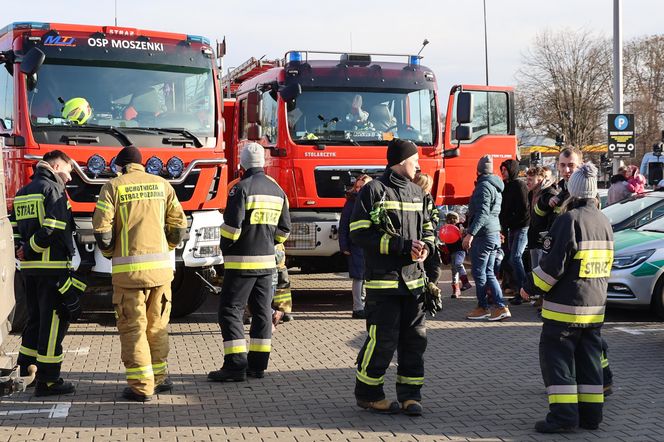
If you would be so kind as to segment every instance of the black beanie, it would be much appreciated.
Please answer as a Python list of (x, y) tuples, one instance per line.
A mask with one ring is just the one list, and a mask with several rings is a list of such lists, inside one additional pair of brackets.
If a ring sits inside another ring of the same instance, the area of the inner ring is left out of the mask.
[(122, 167), (126, 166), (128, 164), (133, 163), (142, 164), (142, 156), (138, 148), (132, 145), (125, 147), (119, 152), (116, 158), (115, 163), (117, 166)]
[(397, 164), (406, 159), (418, 153), (417, 146), (413, 142), (406, 140), (396, 138), (391, 140), (388, 144), (387, 153), (387, 162), (388, 160), (387, 168)]

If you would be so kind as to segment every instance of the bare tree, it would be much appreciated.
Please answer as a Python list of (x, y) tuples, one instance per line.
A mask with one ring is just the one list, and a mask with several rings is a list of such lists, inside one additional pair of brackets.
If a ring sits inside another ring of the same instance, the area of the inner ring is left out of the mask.
[(518, 72), (517, 118), (520, 127), (533, 132), (553, 136), (561, 134), (565, 135), (568, 145), (584, 146), (603, 141), (605, 137), (606, 115), (611, 105), (611, 53), (608, 40), (594, 35), (587, 31), (573, 31), (567, 30), (557, 32), (545, 31), (537, 35), (533, 47), (523, 56), (523, 66)]
[(637, 157), (641, 157), (645, 152), (650, 151), (653, 143), (659, 141), (661, 137), (660, 131), (664, 128), (664, 36), (657, 35), (638, 38), (627, 43), (624, 50), (625, 108), (628, 112), (635, 114), (635, 121)]

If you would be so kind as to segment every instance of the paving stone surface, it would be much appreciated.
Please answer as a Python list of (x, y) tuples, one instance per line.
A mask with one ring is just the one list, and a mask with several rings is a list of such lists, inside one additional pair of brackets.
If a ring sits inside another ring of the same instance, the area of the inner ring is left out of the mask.
[[(176, 386), (172, 394), (161, 394), (148, 404), (136, 404), (118, 397), (125, 384), (119, 342), (111, 311), (89, 311), (69, 332), (64, 343), (66, 353), (62, 376), (78, 384), (76, 395), (42, 399), (33, 397), (30, 391), (0, 400), (0, 441), (125, 441), (151, 440), (174, 441), (399, 441), (504, 440), (509, 441), (550, 440), (629, 441), (664, 440), (664, 325), (647, 312), (610, 310), (603, 333), (610, 346), (609, 357), (615, 378), (615, 393), (606, 400), (604, 422), (598, 431), (580, 431), (574, 434), (546, 436), (535, 434), (532, 424), (546, 414), (547, 401), (540, 375), (537, 352), (540, 324), (532, 307), (525, 305), (512, 308), (513, 318), (503, 323), (473, 322), (462, 319), (474, 304), (474, 290), (457, 300), (445, 299), (445, 311), (428, 322), (425, 385), (423, 389), (424, 417), (380, 416), (357, 408), (353, 400), (354, 360), (366, 334), (363, 321), (350, 319), (350, 285), (343, 275), (293, 276), (296, 320), (279, 325), (274, 337), (272, 358), (265, 378), (241, 383), (211, 383), (206, 380), (207, 372), (222, 366), (224, 348), (216, 318), (217, 299), (211, 298), (198, 313), (170, 324), (170, 374)], [(394, 399), (395, 366), (386, 374), (386, 393)], [(20, 337), (12, 335), (7, 351), (17, 352)], [(449, 284), (442, 283), (445, 294), (449, 295)]]

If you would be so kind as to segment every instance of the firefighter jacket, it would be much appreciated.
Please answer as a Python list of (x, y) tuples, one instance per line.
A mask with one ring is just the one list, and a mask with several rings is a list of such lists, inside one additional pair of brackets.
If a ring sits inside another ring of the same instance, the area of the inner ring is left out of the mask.
[(541, 249), (543, 243), (544, 237), (550, 228), (556, 216), (554, 209), (549, 206), (550, 199), (558, 194), (557, 190), (553, 185), (550, 185), (534, 190), (535, 195), (530, 194), (531, 199), (530, 210), (530, 223), (528, 231), (528, 247), (531, 249)]
[(93, 228), (97, 244), (104, 255), (112, 259), (112, 284), (124, 288), (134, 288), (155, 287), (170, 283), (173, 278), (173, 270), (169, 252), (175, 248), (183, 239), (187, 228), (187, 220), (173, 188), (166, 180), (158, 176), (146, 173), (142, 165), (131, 163), (124, 167), (125, 173), (102, 186), (93, 216)]
[(527, 293), (543, 295), (542, 315), (543, 321), (578, 327), (599, 327), (603, 324), (607, 292), (607, 287), (613, 260), (613, 233), (610, 223), (597, 207), (594, 199), (582, 199), (567, 208), (571, 210), (557, 216), (543, 244), (544, 254), (536, 268), (532, 272), (525, 286)]
[(65, 190), (65, 186), (62, 180), (46, 161), (40, 161), (37, 166), (31, 182), (18, 191), (14, 200), (13, 209), (10, 216), (17, 244), (22, 243), (25, 256), (25, 260), (20, 262), (20, 267), (23, 274), (28, 275), (54, 275), (67, 273), (74, 250), (72, 237), (75, 227), (68, 199)]
[(273, 273), (276, 267), (275, 254), (275, 244), (286, 242), (291, 228), (287, 199), (285, 193), (273, 179), (265, 175), (263, 169), (258, 167), (246, 170), (241, 180), (230, 189), (224, 214), (224, 222), (221, 227), (221, 239), (220, 244), (224, 260), (224, 269), (248, 275), (263, 275)]
[(385, 294), (411, 293), (417, 296), (422, 293), (425, 285), (423, 267), (421, 263), (414, 262), (411, 257), (412, 240), (423, 240), (431, 256), (434, 248), (434, 226), (430, 218), (429, 212), (425, 206), (426, 198), (422, 189), (406, 178), (388, 169), (381, 177), (366, 184), (360, 191), (351, 217), (350, 234), (352, 241), (364, 248), (365, 264), (365, 289), (370, 290), (385, 290)]

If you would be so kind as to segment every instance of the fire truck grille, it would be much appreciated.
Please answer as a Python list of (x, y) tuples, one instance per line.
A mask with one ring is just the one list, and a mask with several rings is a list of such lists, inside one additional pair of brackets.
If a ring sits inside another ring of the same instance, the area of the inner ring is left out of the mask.
[(317, 244), (317, 227), (315, 223), (300, 223), (296, 222), (291, 224), (291, 231), (287, 241), (284, 244), (287, 249), (308, 250), (312, 250), (316, 248)]
[[(72, 173), (72, 180), (66, 186), (70, 199), (74, 202), (84, 203), (97, 201), (102, 185), (100, 184), (90, 184), (83, 181), (77, 173)], [(182, 183), (173, 185), (177, 196), (180, 202), (185, 202), (190, 200), (196, 187), (200, 173), (200, 169), (193, 169)]]
[(343, 198), (347, 190), (351, 188), (358, 176), (367, 174), (375, 178), (379, 177), (384, 171), (384, 167), (377, 166), (357, 167), (317, 167), (314, 171), (314, 175), (318, 197), (323, 198)]

